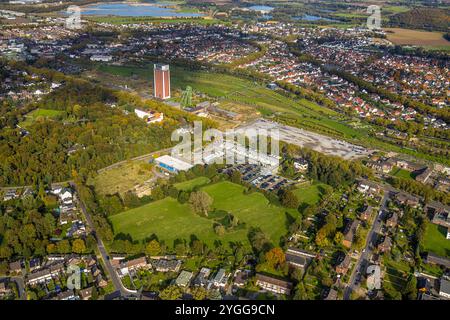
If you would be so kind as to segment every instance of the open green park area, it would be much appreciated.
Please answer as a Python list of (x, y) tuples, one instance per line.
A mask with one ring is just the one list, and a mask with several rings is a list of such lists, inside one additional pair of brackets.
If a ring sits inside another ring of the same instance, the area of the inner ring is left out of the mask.
[(202, 176), (203, 177), (198, 177), (191, 180), (186, 181), (178, 183), (174, 185), (178, 190), (187, 191), (192, 191), (195, 187), (199, 187), (208, 184), (210, 181), (210, 179)]
[(428, 223), (423, 244), (423, 250), (428, 252), (432, 252), (440, 256), (450, 258), (450, 240), (446, 239), (447, 231), (445, 227), (437, 225), (430, 223)]
[(309, 205), (313, 205), (319, 202), (321, 198), (322, 193), (322, 188), (327, 185), (320, 183), (314, 183), (314, 184), (298, 188), (292, 192), (296, 195), (300, 202), (300, 204), (305, 203)]
[(394, 167), (390, 173), (392, 175), (399, 178), (408, 179), (414, 179), (413, 174), (410, 172), (404, 169), (398, 168), (399, 167)]
[(57, 110), (45, 109), (38, 108), (38, 109), (32, 111), (25, 115), (26, 118), (25, 121), (21, 122), (19, 125), (26, 128), (28, 126), (32, 124), (36, 121), (40, 119), (54, 119), (60, 116), (64, 115), (64, 111)]
[(194, 213), (188, 204), (181, 204), (175, 199), (169, 197), (112, 216), (110, 218), (115, 234), (121, 233), (130, 234), (133, 240), (142, 240), (154, 234), (158, 236), (159, 241), (163, 240), (169, 247), (173, 247), (173, 241), (177, 239), (185, 239), (189, 241), (193, 235), (212, 246), (215, 240), (219, 240), (225, 243), (238, 241), (249, 247), (248, 232), (251, 227), (260, 227), (275, 244), (279, 243), (280, 238), (286, 234), (288, 226), (298, 215), (297, 210), (271, 205), (263, 194), (256, 192), (245, 195), (243, 186), (226, 181), (205, 186), (201, 189), (209, 194), (213, 199), (213, 208), (227, 211), (238, 218), (245, 225), (241, 228), (233, 229), (222, 236), (218, 236), (214, 231), (213, 226), (216, 221), (212, 218), (203, 217)]

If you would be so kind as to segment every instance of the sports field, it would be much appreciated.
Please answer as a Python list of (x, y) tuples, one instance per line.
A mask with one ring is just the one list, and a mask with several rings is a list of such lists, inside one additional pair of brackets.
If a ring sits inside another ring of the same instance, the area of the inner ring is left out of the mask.
[(427, 227), (427, 230), (425, 234), (425, 240), (424, 238), (423, 248), (425, 251), (429, 251), (441, 256), (445, 257), (450, 258), (450, 240), (446, 238), (447, 230), (445, 227), (436, 225), (435, 224), (429, 223)]
[[(213, 208), (229, 211), (247, 225), (243, 228), (229, 232), (220, 237), (215, 234), (213, 228), (214, 220), (202, 217), (192, 212), (188, 204), (181, 204), (176, 200), (169, 197), (110, 217), (115, 234), (120, 233), (130, 234), (134, 240), (142, 240), (155, 233), (160, 240), (164, 240), (168, 246), (172, 246), (175, 239), (184, 239), (189, 240), (192, 234), (212, 246), (215, 240), (220, 240), (224, 243), (235, 241), (239, 241), (246, 245), (249, 245), (247, 236), (249, 228), (253, 226), (259, 227), (277, 244), (282, 236), (287, 233), (287, 220), (298, 216), (296, 210), (286, 209), (270, 205), (265, 197), (260, 193), (255, 193), (248, 195), (243, 194), (244, 187), (225, 181), (201, 188), (214, 199)], [(286, 211), (293, 217), (287, 216)]]

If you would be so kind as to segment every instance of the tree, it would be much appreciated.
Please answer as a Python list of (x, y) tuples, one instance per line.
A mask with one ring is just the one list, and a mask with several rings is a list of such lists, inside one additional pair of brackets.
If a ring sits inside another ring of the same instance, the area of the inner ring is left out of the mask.
[(276, 268), (277, 267), (282, 266), (285, 261), (285, 255), (282, 249), (278, 247), (275, 247), (266, 253), (265, 256), (267, 263), (269, 263), (271, 266)]
[(334, 243), (337, 245), (341, 245), (344, 238), (344, 235), (340, 232), (336, 232), (335, 236), (334, 237)]
[(62, 240), (57, 243), (57, 249), (59, 253), (70, 253), (71, 249), (71, 248), (70, 244), (68, 240)]
[(222, 225), (216, 225), (214, 228), (215, 233), (219, 236), (223, 236), (225, 233), (225, 227)]
[(295, 300), (307, 300), (308, 298), (308, 296), (304, 285), (302, 281), (300, 281), (297, 285), (295, 290), (294, 299)]
[(402, 292), (403, 296), (404, 296), (409, 300), (413, 300), (417, 299), (417, 281), (416, 277), (412, 274), (408, 277), (404, 290)]
[(156, 239), (153, 239), (147, 244), (146, 249), (146, 253), (151, 256), (155, 256), (161, 253), (161, 247), (159, 243)]
[(206, 289), (202, 287), (195, 287), (192, 291), (192, 296), (194, 300), (202, 300), (206, 299), (207, 293)]
[(189, 202), (194, 212), (208, 216), (208, 212), (210, 209), (213, 202), (213, 200), (206, 192), (202, 191), (198, 191), (196, 192), (192, 192), (189, 199)]
[(299, 201), (295, 194), (291, 191), (289, 190), (287, 190), (283, 192), (281, 196), (281, 201), (282, 205), (288, 208), (293, 208), (295, 209), (299, 207)]
[(181, 298), (182, 294), (182, 293), (178, 286), (172, 285), (170, 285), (160, 292), (160, 295), (159, 295), (162, 300), (177, 300)]
[(85, 243), (83, 239), (75, 239), (72, 244), (72, 251), (76, 253), (81, 254), (85, 252), (86, 250), (86, 248)]

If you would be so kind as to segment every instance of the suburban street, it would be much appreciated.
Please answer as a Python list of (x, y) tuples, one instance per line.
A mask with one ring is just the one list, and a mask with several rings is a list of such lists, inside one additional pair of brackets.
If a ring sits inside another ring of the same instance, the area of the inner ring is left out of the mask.
[[(93, 230), (93, 233), (97, 241), (97, 246), (100, 253), (106, 269), (108, 269), (104, 271), (107, 272), (113, 284), (116, 291), (119, 291), (122, 297), (136, 297), (138, 293), (137, 291), (130, 290), (124, 287), (121, 280), (117, 274), (109, 259), (109, 256), (107, 252), (103, 242), (97, 234), (94, 223), (83, 202), (80, 200), (79, 202), (81, 210), (82, 210), (84, 215), (85, 215), (88, 226)], [(75, 183), (71, 182), (71, 187), (78, 191), (77, 187)]]
[(380, 205), (380, 209), (381, 215), (377, 211), (375, 216), (374, 221), (366, 239), (366, 245), (359, 257), (352, 271), (349, 282), (344, 292), (343, 300), (350, 300), (351, 293), (359, 286), (360, 277), (365, 274), (366, 269), (368, 265), (369, 260), (375, 247), (377, 239), (377, 234), (379, 234), (382, 225), (382, 221), (380, 217), (384, 214), (386, 206), (387, 201), (389, 198), (390, 191), (384, 188), (384, 195)]
[(0, 277), (0, 282), (6, 279), (6, 280), (13, 281), (17, 284), (17, 287), (19, 296), (19, 300), (27, 300), (25, 288), (25, 285), (23, 277), (16, 276), (12, 276), (10, 277)]

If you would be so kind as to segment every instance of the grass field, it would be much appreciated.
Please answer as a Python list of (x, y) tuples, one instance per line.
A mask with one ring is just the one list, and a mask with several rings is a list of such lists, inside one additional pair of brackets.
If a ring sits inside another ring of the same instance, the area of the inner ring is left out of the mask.
[(389, 174), (399, 178), (408, 179), (414, 179), (414, 178), (411, 172), (407, 171), (407, 170), (396, 167), (395, 166)]
[(423, 245), (423, 249), (426, 251), (429, 251), (441, 256), (445, 257), (450, 258), (450, 240), (446, 239), (447, 229), (441, 226), (429, 223), (427, 229)]
[(40, 108), (30, 112), (25, 116), (26, 120), (20, 123), (20, 126), (25, 127), (26, 127), (32, 124), (32, 123), (40, 118), (51, 119), (64, 115), (65, 111), (46, 109), (40, 109)]
[(110, 217), (115, 234), (120, 233), (130, 234), (134, 240), (141, 240), (155, 234), (168, 245), (172, 246), (175, 239), (185, 239), (189, 240), (192, 234), (212, 246), (215, 240), (220, 240), (224, 243), (235, 241), (239, 241), (249, 246), (247, 235), (250, 226), (259, 226), (276, 244), (287, 231), (287, 210), (293, 217), (297, 216), (296, 210), (289, 210), (270, 205), (265, 197), (259, 193), (255, 193), (248, 195), (243, 194), (244, 187), (230, 182), (221, 182), (202, 188), (214, 199), (213, 208), (227, 210), (246, 224), (244, 228), (229, 232), (220, 238), (213, 231), (214, 220), (202, 217), (192, 212), (188, 204), (181, 204), (173, 198), (168, 198), (148, 204), (138, 208), (132, 209)]
[(123, 194), (128, 191), (134, 189), (135, 186), (141, 184), (152, 177), (151, 169), (148, 163), (141, 161), (129, 161), (119, 166), (105, 171), (103, 171), (94, 178), (88, 181), (88, 185), (93, 185), (97, 193), (104, 195), (109, 195), (118, 193)]
[(296, 189), (293, 192), (297, 197), (299, 199), (300, 203), (307, 203), (308, 205), (312, 205), (318, 203), (321, 197), (321, 186), (325, 186), (325, 185), (321, 183), (317, 183), (317, 184), (310, 185)]
[(443, 33), (439, 32), (433, 32), (414, 30), (398, 28), (386, 28), (383, 30), (388, 31), (387, 35), (387, 39), (397, 45), (407, 45), (426, 46), (424, 47), (430, 46), (434, 47), (439, 46), (450, 46), (450, 42), (443, 38)]
[(188, 191), (192, 191), (194, 188), (198, 186), (199, 187), (204, 185), (210, 182), (210, 179), (206, 177), (199, 177), (194, 179), (178, 183), (174, 185), (178, 190)]

